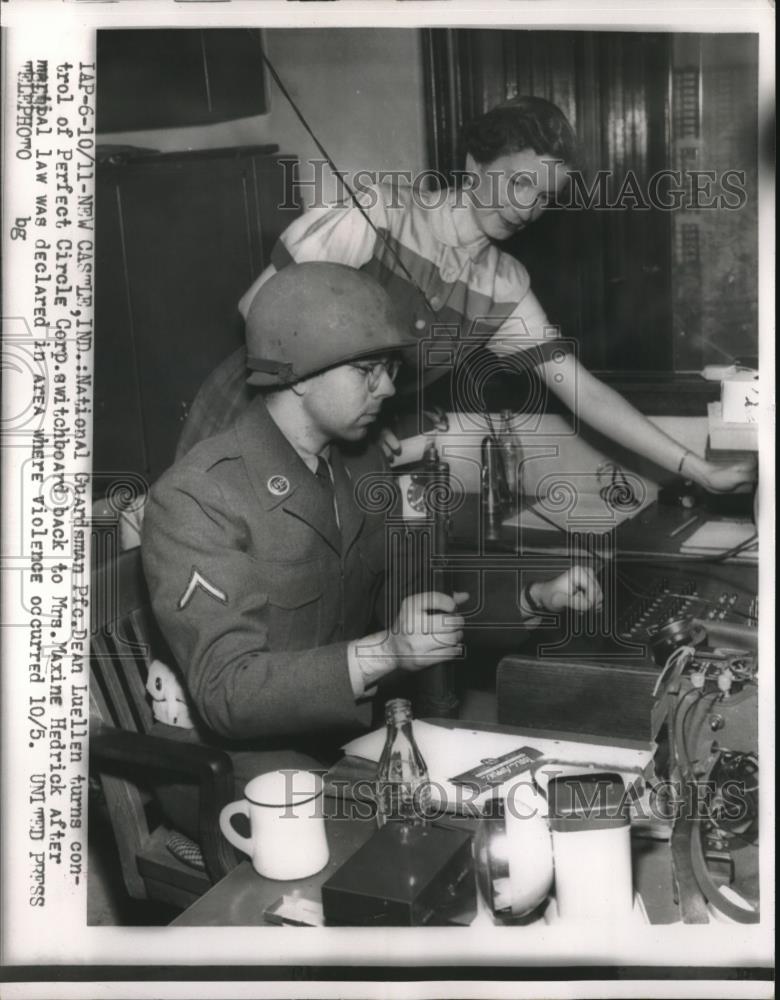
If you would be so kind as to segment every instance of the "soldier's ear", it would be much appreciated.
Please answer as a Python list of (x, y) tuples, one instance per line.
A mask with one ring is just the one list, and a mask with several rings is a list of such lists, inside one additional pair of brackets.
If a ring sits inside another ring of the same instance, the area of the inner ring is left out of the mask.
[(288, 386), (297, 396), (302, 397), (306, 395), (310, 386), (324, 374), (324, 372), (317, 372)]

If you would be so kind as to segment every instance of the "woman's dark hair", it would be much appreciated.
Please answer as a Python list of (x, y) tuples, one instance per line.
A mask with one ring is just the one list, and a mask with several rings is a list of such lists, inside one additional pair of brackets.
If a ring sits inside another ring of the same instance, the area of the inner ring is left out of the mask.
[(531, 149), (538, 155), (558, 158), (570, 166), (574, 165), (578, 157), (576, 136), (568, 120), (556, 105), (544, 99), (531, 96), (523, 96), (496, 107), (466, 125), (462, 137), (463, 145), (478, 164), (487, 164), (504, 155)]

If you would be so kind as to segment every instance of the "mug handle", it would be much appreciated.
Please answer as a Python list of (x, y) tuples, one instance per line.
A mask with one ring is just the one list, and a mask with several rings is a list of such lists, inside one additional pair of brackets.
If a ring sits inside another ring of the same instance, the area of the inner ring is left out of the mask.
[(251, 857), (253, 853), (253, 839), (239, 834), (232, 825), (232, 817), (239, 813), (244, 814), (249, 820), (249, 804), (243, 799), (227, 805), (220, 811), (219, 823), (222, 834), (231, 844)]

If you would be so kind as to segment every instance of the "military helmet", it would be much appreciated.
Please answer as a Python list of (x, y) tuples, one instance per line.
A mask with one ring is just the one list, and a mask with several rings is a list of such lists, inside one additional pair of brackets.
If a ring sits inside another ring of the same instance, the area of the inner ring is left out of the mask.
[(266, 387), (291, 384), (331, 367), (365, 356), (407, 348), (417, 343), (413, 337), (406, 334), (386, 291), (369, 275), (346, 265), (323, 262), (307, 262), (286, 266), (262, 285), (251, 303), (246, 320), (247, 366), (250, 371), (247, 381), (251, 384)]

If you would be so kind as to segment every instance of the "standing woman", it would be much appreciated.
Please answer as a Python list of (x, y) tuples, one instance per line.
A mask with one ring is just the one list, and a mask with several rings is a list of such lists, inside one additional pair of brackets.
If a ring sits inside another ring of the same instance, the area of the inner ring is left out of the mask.
[[(501, 359), (525, 352), (523, 360), (577, 416), (599, 432), (672, 473), (683, 475), (711, 491), (729, 491), (755, 478), (755, 464), (749, 461), (727, 464), (712, 463), (690, 451), (654, 425), (619, 394), (590, 373), (554, 334), (542, 307), (531, 290), (529, 276), (522, 264), (497, 246), (536, 220), (568, 183), (568, 174), (576, 160), (576, 138), (568, 121), (557, 106), (539, 97), (522, 97), (491, 110), (466, 127), (464, 141), (468, 184), (455, 189), (430, 193), (381, 185), (359, 190), (360, 208), (352, 202), (313, 208), (291, 223), (272, 251), (272, 261), (238, 304), (244, 316), (258, 288), (275, 272), (293, 262), (320, 260), (346, 264), (369, 272), (385, 286), (412, 334), (427, 340), (438, 326), (436, 350), (458, 342), (468, 348), (482, 345)], [(191, 409), (179, 443), (179, 457), (200, 440), (226, 428), (250, 402), (246, 384), (246, 357), (243, 348), (228, 357), (204, 383)], [(390, 453), (398, 446), (393, 434), (385, 430), (385, 447)]]

